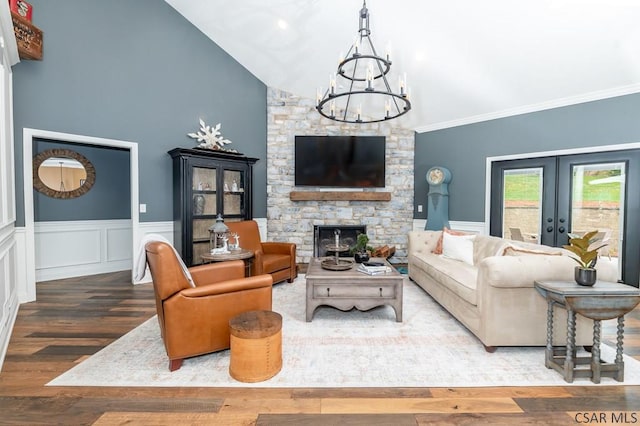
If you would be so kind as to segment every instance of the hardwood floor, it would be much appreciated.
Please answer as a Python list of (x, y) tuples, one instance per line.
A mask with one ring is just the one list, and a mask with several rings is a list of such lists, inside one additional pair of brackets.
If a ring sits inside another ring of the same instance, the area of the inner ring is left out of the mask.
[[(474, 425), (478, 424), (509, 425), (518, 424), (563, 425), (585, 423), (629, 424), (640, 423), (640, 386), (595, 386), (487, 388), (384, 388), (296, 389), (61, 387), (48, 387), (46, 383), (123, 335), (155, 314), (153, 291), (150, 284), (134, 286), (130, 284), (130, 271), (39, 283), (37, 287), (37, 301), (21, 305), (0, 376), (0, 424), (91, 424), (106, 425), (121, 424), (312, 425)], [(640, 359), (640, 308), (626, 317), (625, 338), (625, 353)], [(615, 329), (605, 329), (604, 343), (615, 344)]]

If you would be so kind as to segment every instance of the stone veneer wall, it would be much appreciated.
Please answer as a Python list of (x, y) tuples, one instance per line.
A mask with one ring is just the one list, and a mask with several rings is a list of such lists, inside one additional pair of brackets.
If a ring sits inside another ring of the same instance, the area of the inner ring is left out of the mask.
[[(267, 99), (267, 232), (269, 241), (289, 241), (297, 244), (297, 262), (308, 263), (313, 254), (313, 225), (366, 225), (371, 246), (387, 245), (396, 247), (396, 255), (389, 260), (400, 263), (406, 263), (408, 234), (412, 229), (414, 198), (414, 155), (415, 131), (398, 127), (397, 120), (386, 122), (356, 125), (331, 121), (317, 114), (313, 100), (299, 97), (274, 88), (268, 88)], [(391, 201), (290, 201), (289, 193), (295, 190), (322, 190), (318, 188), (307, 187), (296, 189), (294, 185), (294, 139), (296, 135), (386, 135), (386, 177), (385, 188), (373, 188), (364, 190), (391, 192)]]

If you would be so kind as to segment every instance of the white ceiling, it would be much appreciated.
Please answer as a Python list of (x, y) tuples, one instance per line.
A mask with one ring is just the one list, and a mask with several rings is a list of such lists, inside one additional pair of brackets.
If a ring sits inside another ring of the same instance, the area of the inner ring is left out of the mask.
[[(370, 0), (366, 2), (370, 13), (371, 37), (380, 54), (390, 42), (392, 54), (391, 82), (406, 71), (413, 109), (399, 120), (408, 128), (425, 131), (630, 93), (640, 92), (640, 0)], [(315, 99), (317, 87), (326, 87), (329, 74), (335, 72), (339, 54), (346, 53), (357, 34), (360, 0), (165, 0), (266, 85)], [(287, 23), (286, 30), (279, 27), (279, 19)]]

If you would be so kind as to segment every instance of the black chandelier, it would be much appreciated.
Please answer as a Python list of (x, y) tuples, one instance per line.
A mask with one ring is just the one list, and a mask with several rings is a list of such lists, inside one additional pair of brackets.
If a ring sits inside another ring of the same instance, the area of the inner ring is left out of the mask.
[[(387, 79), (391, 67), (390, 52), (386, 52), (384, 58), (378, 55), (370, 37), (369, 14), (365, 0), (359, 14), (359, 26), (358, 35), (345, 56), (340, 58), (337, 72), (329, 76), (329, 87), (323, 94), (321, 89), (317, 90), (316, 109), (321, 115), (332, 120), (349, 123), (371, 123), (385, 121), (399, 117), (407, 113), (411, 108), (406, 81), (406, 74), (398, 78), (398, 85), (399, 93), (394, 93)], [(349, 91), (339, 92), (336, 80), (338, 76), (346, 80)], [(363, 101), (365, 101), (365, 110), (363, 110)]]

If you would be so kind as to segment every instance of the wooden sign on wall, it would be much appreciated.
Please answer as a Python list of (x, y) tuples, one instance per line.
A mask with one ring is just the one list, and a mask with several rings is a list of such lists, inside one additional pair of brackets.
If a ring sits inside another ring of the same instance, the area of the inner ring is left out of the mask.
[(43, 42), (43, 32), (27, 20), (13, 12), (11, 13), (19, 55), (21, 59), (42, 60)]

